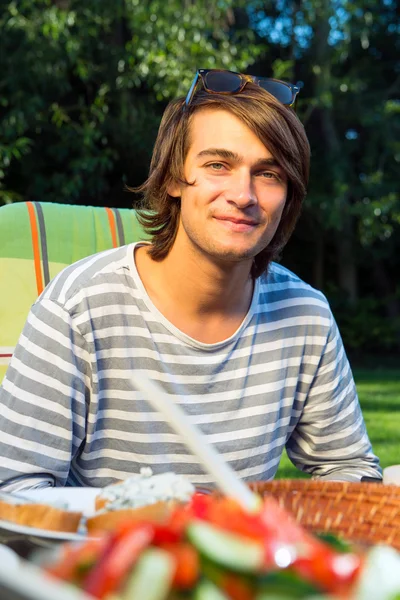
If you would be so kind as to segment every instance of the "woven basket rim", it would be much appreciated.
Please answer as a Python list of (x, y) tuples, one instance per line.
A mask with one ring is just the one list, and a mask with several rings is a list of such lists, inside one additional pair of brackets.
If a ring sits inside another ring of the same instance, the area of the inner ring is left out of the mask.
[(261, 496), (273, 496), (280, 505), (290, 512), (301, 525), (315, 533), (334, 533), (351, 541), (369, 545), (379, 543), (389, 544), (400, 550), (400, 487), (395, 485), (384, 485), (380, 483), (348, 482), (301, 479), (285, 479), (287, 480), (259, 481), (249, 482), (249, 487)]

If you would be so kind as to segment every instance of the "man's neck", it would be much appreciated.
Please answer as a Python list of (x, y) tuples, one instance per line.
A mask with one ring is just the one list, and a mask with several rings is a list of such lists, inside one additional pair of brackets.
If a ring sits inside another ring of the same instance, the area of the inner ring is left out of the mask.
[(153, 260), (148, 253), (149, 246), (139, 247), (134, 254), (139, 275), (150, 298), (159, 311), (174, 325), (189, 336), (205, 343), (213, 343), (230, 337), (241, 324), (250, 307), (253, 290), (253, 282), (250, 276), (251, 261), (227, 266), (219, 265), (198, 253), (191, 252), (174, 245), (167, 257), (159, 262)]

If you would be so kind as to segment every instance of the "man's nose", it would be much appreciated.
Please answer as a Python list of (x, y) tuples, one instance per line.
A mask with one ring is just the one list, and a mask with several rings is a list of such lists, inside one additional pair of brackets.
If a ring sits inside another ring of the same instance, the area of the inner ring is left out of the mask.
[(241, 208), (257, 203), (256, 196), (251, 175), (248, 173), (241, 172), (231, 177), (229, 186), (225, 193), (226, 200)]

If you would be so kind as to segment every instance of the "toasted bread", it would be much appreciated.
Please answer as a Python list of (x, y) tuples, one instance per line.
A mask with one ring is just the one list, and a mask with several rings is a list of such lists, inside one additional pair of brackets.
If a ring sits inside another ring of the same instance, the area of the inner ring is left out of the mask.
[(158, 523), (166, 522), (178, 503), (174, 501), (163, 502), (163, 500), (155, 503), (137, 508), (130, 508), (111, 511), (105, 511), (88, 518), (86, 522), (88, 534), (101, 531), (111, 531), (122, 522), (130, 520), (147, 521)]
[(10, 521), (20, 525), (53, 531), (68, 532), (77, 532), (82, 515), (82, 512), (73, 512), (57, 508), (49, 505), (33, 503), (14, 504), (0, 501), (0, 519)]

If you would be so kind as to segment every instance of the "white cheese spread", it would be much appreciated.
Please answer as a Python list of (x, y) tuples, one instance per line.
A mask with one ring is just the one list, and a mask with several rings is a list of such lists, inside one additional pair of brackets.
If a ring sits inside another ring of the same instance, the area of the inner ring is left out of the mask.
[(107, 501), (106, 510), (119, 510), (129, 508), (137, 508), (155, 503), (161, 501), (166, 501), (175, 500), (183, 503), (189, 501), (195, 490), (194, 486), (185, 478), (172, 472), (169, 472), (153, 475), (151, 468), (145, 467), (140, 469), (140, 474), (136, 474), (128, 478), (124, 481), (118, 484), (107, 486), (101, 493), (101, 498)]

